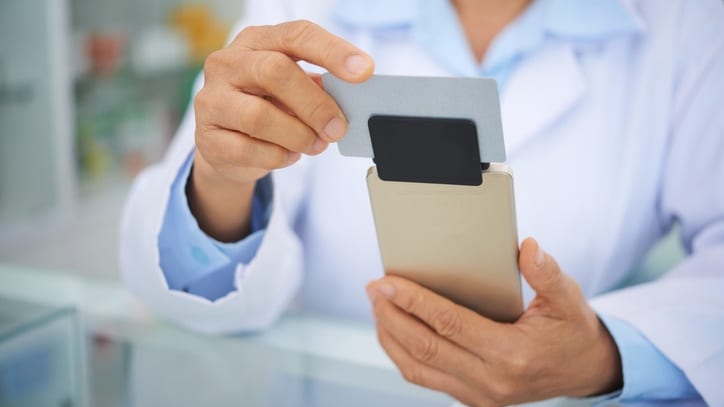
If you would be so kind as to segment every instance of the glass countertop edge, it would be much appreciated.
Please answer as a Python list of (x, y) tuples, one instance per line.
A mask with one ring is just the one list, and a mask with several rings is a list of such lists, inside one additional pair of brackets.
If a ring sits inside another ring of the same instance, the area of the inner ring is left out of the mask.
[(73, 318), (75, 315), (76, 310), (74, 307), (66, 306), (63, 306), (55, 308), (48, 307), (47, 312), (40, 312), (30, 317), (10, 323), (7, 327), (0, 328), (0, 343), (10, 338), (18, 336), (31, 331), (51, 321), (65, 316)]

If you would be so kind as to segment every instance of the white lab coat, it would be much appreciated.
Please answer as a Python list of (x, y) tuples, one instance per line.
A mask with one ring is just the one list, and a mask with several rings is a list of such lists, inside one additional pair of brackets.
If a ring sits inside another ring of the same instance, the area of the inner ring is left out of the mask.
[[(578, 282), (598, 312), (625, 320), (637, 328), (684, 371), (709, 405), (724, 405), (724, 209), (724, 116), (718, 99), (724, 96), (724, 28), (721, 4), (716, 1), (624, 1), (640, 21), (644, 34), (620, 36), (595, 45), (553, 40), (524, 60), (513, 72), (500, 95), (508, 163), (514, 170), (519, 236), (534, 236)], [(342, 316), (371, 318), (363, 287), (369, 280), (383, 275), (364, 178), (372, 160), (342, 157), (334, 146), (319, 157), (304, 157), (296, 165), (273, 173), (275, 199), (270, 223), (254, 261), (237, 267), (237, 291), (215, 302), (168, 289), (160, 269), (157, 239), (168, 202), (170, 185), (193, 147), (194, 117), (190, 108), (165, 159), (140, 174), (133, 187), (122, 220), (121, 266), (129, 287), (160, 313), (190, 328), (208, 332), (231, 332), (265, 328), (290, 306)], [(343, 26), (330, 16), (331, 0), (262, 1), (251, 1), (249, 12), (236, 29), (252, 24), (267, 24), (302, 18), (310, 19), (358, 44), (376, 59), (376, 73), (434, 76), (450, 75), (447, 70), (407, 36), (378, 36), (368, 29)], [(677, 221), (681, 224), (682, 240), (691, 255), (659, 281), (605, 294), (623, 281), (657, 240)], [(524, 293), (528, 301), (533, 295), (527, 286)]]

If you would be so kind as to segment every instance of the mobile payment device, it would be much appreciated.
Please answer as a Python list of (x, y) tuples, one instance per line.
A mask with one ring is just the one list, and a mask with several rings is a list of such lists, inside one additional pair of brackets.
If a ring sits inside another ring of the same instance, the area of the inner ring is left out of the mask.
[(484, 182), (476, 186), (390, 181), (381, 180), (375, 167), (369, 168), (367, 182), (377, 235), (385, 272), (407, 278), (487, 317), (503, 322), (513, 322), (524, 312), (518, 264), (518, 247), (512, 174), (504, 164), (493, 164), (481, 173)]
[(385, 272), (407, 278), (487, 317), (503, 322), (514, 322), (524, 311), (518, 267), (518, 242), (512, 172), (503, 163), (505, 156), (496, 82), (491, 79), (470, 78), (376, 77), (361, 85), (348, 84), (325, 74), (324, 85), (342, 108), (349, 122), (349, 134), (338, 144), (342, 155), (372, 157), (376, 165), (368, 170), (367, 183), (378, 241)]

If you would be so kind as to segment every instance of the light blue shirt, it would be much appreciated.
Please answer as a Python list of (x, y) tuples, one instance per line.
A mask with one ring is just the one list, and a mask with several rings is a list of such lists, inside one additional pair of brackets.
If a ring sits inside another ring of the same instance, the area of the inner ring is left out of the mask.
[[(477, 63), (470, 50), (454, 9), (447, 0), (402, 0), (394, 2), (363, 2), (341, 0), (333, 13), (338, 19), (370, 26), (380, 25), (395, 26), (397, 17), (415, 13), (418, 17), (411, 28), (416, 39), (455, 75), (495, 77), (502, 89), (510, 73), (519, 61), (552, 37), (563, 37), (573, 41), (602, 41), (614, 36), (639, 29), (618, 0), (538, 0), (531, 4), (525, 12), (502, 32), (491, 45), (482, 64)], [(253, 202), (252, 223), (252, 234), (242, 241), (229, 244), (219, 242), (208, 236), (200, 229), (188, 206), (185, 189), (192, 161), (190, 156), (172, 186), (171, 196), (158, 241), (160, 249), (160, 264), (170, 289), (184, 291), (213, 301), (235, 290), (234, 277), (238, 264), (246, 264), (254, 257), (263, 237), (271, 206), (271, 179), (267, 177), (259, 181)], [(681, 370), (673, 364), (635, 328), (620, 320), (602, 315), (602, 320), (618, 345), (623, 367), (624, 386), (621, 391), (598, 398), (602, 402), (616, 401), (621, 402), (691, 398), (699, 398), (698, 394)], [(600, 18), (584, 21), (570, 16), (594, 14)], [(384, 8), (375, 7), (384, 3)]]
[(222, 297), (237, 288), (234, 286), (236, 265), (249, 263), (254, 256), (262, 240), (271, 212), (272, 189), (271, 178), (268, 176), (258, 181), (252, 204), (251, 234), (241, 241), (232, 243), (222, 243), (206, 235), (200, 228), (189, 207), (186, 192), (186, 186), (194, 158), (190, 154), (173, 183), (169, 204), (158, 239), (160, 262), (169, 289), (182, 291), (201, 296), (213, 301)]

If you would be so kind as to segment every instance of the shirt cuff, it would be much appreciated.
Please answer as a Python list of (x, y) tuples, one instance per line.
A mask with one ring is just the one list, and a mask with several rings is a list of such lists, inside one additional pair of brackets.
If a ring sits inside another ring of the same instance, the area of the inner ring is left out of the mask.
[(681, 369), (676, 366), (633, 326), (617, 318), (600, 315), (598, 316), (613, 338), (619, 350), (621, 358), (623, 373), (623, 386), (621, 390), (597, 397), (588, 399), (598, 405), (619, 402), (684, 399), (699, 398), (699, 395)]
[(207, 235), (199, 226), (189, 207), (186, 192), (186, 185), (193, 162), (193, 153), (190, 153), (172, 185), (168, 206), (158, 240), (160, 260), (160, 265), (170, 289), (184, 291), (214, 300), (236, 289), (234, 276), (237, 264), (248, 264), (255, 256), (264, 236), (271, 212), (273, 198), (271, 180), (268, 175), (257, 182), (253, 199), (251, 225), (252, 233), (241, 241), (230, 243), (222, 243)]

